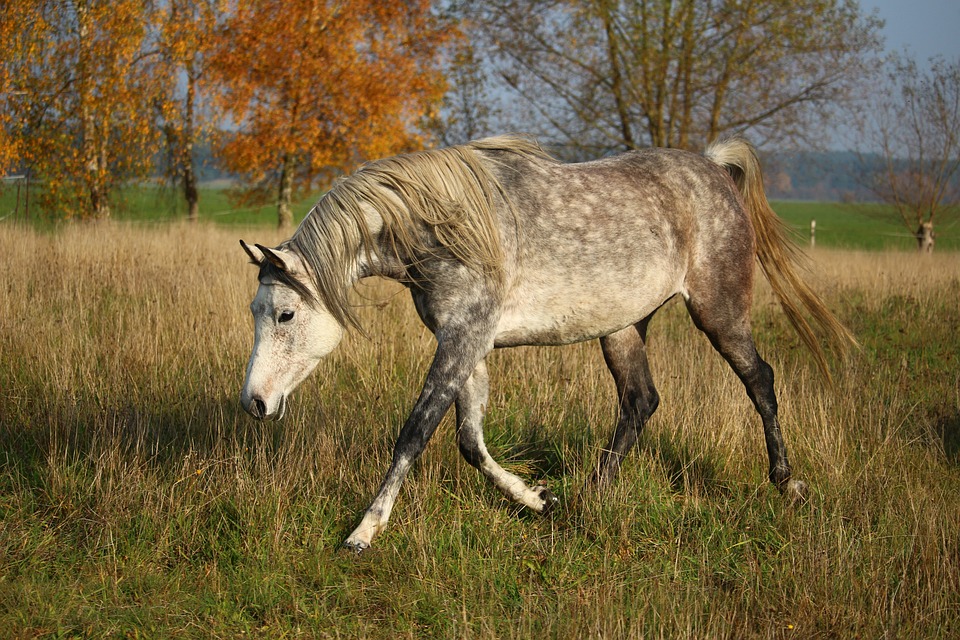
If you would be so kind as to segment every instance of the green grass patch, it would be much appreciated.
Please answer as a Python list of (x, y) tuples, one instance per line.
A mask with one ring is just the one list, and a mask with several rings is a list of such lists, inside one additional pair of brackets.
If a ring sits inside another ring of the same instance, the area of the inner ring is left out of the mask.
[[(114, 196), (111, 214), (113, 220), (125, 222), (150, 223), (168, 223), (183, 220), (186, 216), (186, 204), (180, 192), (168, 187), (140, 185), (127, 187)], [(229, 188), (211, 187), (200, 188), (199, 220), (223, 226), (277, 226), (277, 209), (275, 203), (252, 205), (240, 203), (231, 194)], [(0, 191), (0, 218), (7, 216), (11, 219), (28, 220), (30, 224), (39, 228), (47, 228), (59, 222), (56, 213), (42, 209), (37, 203), (36, 186), (31, 187), (30, 203), (26, 201), (27, 195), (25, 190), (20, 190), (19, 199), (15, 186), (8, 186)], [(298, 224), (320, 197), (320, 192), (305, 196), (293, 203), (294, 222)]]
[[(778, 201), (771, 203), (774, 210), (795, 231), (795, 240), (802, 246), (809, 246), (811, 221), (816, 220), (816, 244), (820, 247), (877, 251), (890, 250), (916, 250), (917, 244), (909, 229), (902, 224), (892, 208), (880, 205), (863, 205), (832, 202)], [(954, 220), (937, 228), (936, 250), (954, 251), (960, 249), (960, 230)]]
[[(916, 248), (916, 242), (891, 209), (878, 205), (862, 205), (827, 202), (779, 201), (772, 203), (774, 209), (793, 230), (798, 244), (808, 247), (810, 240), (810, 221), (817, 220), (816, 243), (821, 247), (870, 250), (877, 251), (893, 249), (912, 250)], [(181, 193), (170, 188), (140, 185), (127, 188), (117, 195), (112, 214), (113, 219), (126, 222), (174, 222), (185, 218), (186, 208)], [(200, 220), (222, 226), (276, 226), (277, 218), (275, 203), (254, 206), (238, 204), (226, 188), (208, 186), (200, 189)], [(0, 192), (0, 217), (6, 216), (24, 218), (26, 213), (25, 194), (21, 191), (19, 204), (15, 187), (8, 186)], [(938, 227), (937, 248), (943, 250), (960, 250), (960, 229), (954, 220)], [(299, 223), (322, 194), (318, 192), (303, 197), (293, 205), (295, 223)], [(34, 203), (30, 209), (29, 219), (33, 225), (44, 228), (56, 223), (56, 215), (40, 210)]]

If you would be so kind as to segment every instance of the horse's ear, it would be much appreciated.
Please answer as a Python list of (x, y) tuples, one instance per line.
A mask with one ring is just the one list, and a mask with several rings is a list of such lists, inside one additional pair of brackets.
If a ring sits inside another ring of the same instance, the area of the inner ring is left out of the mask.
[(264, 254), (256, 247), (251, 247), (241, 239), (240, 244), (250, 259), (252, 264), (259, 266), (261, 265), (264, 259)]
[(294, 260), (290, 255), (283, 251), (272, 249), (256, 243), (255, 247), (263, 254), (263, 259), (269, 262), (275, 267), (280, 270), (288, 273), (292, 273), (296, 271), (296, 264)]

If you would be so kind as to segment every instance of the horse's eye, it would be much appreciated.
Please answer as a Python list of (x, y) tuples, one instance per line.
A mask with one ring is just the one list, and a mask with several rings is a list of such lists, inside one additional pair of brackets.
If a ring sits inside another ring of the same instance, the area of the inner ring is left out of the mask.
[(285, 311), (280, 313), (279, 319), (278, 319), (280, 323), (285, 323), (289, 322), (293, 319), (294, 315), (294, 311)]

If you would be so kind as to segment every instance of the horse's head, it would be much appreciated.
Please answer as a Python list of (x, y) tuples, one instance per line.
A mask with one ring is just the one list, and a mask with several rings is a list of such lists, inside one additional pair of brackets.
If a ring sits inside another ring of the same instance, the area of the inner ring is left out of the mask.
[(252, 247), (241, 241), (242, 246), (254, 264), (260, 267), (259, 287), (250, 307), (255, 322), (255, 339), (241, 394), (241, 402), (244, 409), (258, 420), (281, 418), (284, 413), (288, 394), (311, 373), (321, 359), (336, 347), (343, 335), (344, 328), (323, 306), (316, 295), (302, 259), (295, 253), (256, 245)]

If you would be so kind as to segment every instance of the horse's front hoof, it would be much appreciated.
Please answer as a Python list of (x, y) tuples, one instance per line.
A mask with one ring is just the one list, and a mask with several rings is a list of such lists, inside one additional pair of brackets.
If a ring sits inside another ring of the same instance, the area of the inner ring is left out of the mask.
[(559, 503), (559, 498), (554, 494), (545, 486), (542, 486), (535, 489), (539, 497), (543, 501), (539, 513), (542, 515), (547, 515), (555, 509)]
[(370, 544), (361, 541), (348, 539), (342, 544), (341, 548), (355, 555), (359, 556), (366, 550), (370, 548)]

